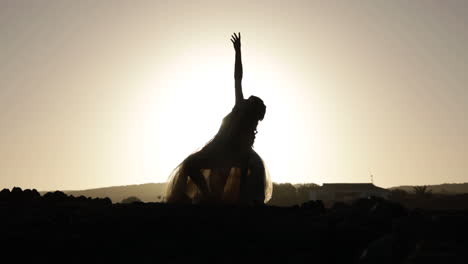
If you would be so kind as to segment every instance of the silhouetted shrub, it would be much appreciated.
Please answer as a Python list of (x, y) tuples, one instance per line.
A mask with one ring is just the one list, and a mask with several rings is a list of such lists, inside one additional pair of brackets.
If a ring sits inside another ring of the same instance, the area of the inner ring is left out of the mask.
[(121, 203), (126, 204), (128, 204), (136, 202), (142, 202), (138, 197), (134, 196), (129, 196), (131, 197), (128, 197), (122, 200)]
[(25, 201), (29, 202), (33, 201), (35, 197), (34, 198), (33, 192), (29, 189), (25, 189), (23, 192), (22, 196), (22, 200)]
[(9, 200), (10, 196), (10, 190), (5, 188), (6, 189), (3, 189), (0, 193), (0, 201), (1, 201), (5, 202)]
[(22, 203), (25, 201), (25, 197), (22, 189), (18, 187), (14, 187), (9, 195), (9, 199), (8, 199), (10, 203)]
[(102, 200), (102, 204), (105, 205), (112, 205), (112, 200), (110, 198), (106, 197), (102, 199), (100, 200)]
[(40, 193), (35, 189), (32, 189), (33, 196), (36, 197), (40, 197)]
[(60, 191), (57, 191), (53, 192), (49, 192), (45, 194), (44, 193), (43, 199), (44, 197), (45, 201), (54, 203), (58, 202), (62, 202), (66, 200), (68, 197), (66, 194)]
[(21, 194), (22, 193), (22, 189), (19, 187), (14, 187), (11, 192), (13, 194)]

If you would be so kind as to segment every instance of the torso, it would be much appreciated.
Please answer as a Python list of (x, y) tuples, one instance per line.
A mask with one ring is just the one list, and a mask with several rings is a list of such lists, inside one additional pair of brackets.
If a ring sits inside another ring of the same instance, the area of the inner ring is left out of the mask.
[(256, 127), (251, 126), (249, 130), (245, 128), (245, 119), (247, 115), (246, 100), (243, 100), (242, 102), (235, 105), (230, 113), (225, 116), (219, 129), (213, 140), (204, 147), (202, 152), (204, 152), (213, 159), (217, 160), (221, 163), (227, 162), (234, 163), (242, 163), (252, 148), (254, 137), (255, 139), (255, 132)]

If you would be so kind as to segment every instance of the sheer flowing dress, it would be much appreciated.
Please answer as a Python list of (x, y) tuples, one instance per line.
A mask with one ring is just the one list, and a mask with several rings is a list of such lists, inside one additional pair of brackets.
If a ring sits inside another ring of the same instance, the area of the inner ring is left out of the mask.
[[(254, 204), (265, 203), (271, 198), (272, 186), (268, 172), (262, 159), (252, 148), (253, 141), (255, 137), (257, 122), (249, 124), (249, 113), (246, 100), (242, 100), (234, 106), (232, 110), (223, 120), (220, 129), (213, 139), (208, 142), (202, 149), (188, 156), (170, 175), (166, 193), (166, 200), (170, 203), (197, 203), (204, 198), (200, 190), (189, 175), (187, 168), (188, 164), (198, 164), (201, 172), (208, 186), (210, 194), (210, 199), (221, 203), (232, 204), (242, 203), (247, 204)], [(251, 142), (245, 144), (245, 138), (250, 138)]]

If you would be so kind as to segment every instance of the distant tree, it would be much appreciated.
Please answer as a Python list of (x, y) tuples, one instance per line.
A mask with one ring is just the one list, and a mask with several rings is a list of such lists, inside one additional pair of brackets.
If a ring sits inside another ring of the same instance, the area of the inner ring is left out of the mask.
[(128, 197), (122, 200), (121, 203), (126, 204), (130, 204), (136, 202), (142, 202), (138, 197), (134, 196), (129, 196), (131, 197)]
[(432, 190), (428, 190), (426, 185), (422, 186), (417, 186), (413, 187), (414, 194), (420, 197), (430, 196), (432, 194)]

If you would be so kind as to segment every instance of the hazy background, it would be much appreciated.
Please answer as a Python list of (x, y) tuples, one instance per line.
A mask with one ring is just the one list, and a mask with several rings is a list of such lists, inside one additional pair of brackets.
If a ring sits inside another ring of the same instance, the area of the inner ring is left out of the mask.
[(116, 185), (165, 181), (173, 168), (189, 154), (205, 144), (216, 133), (222, 119), (232, 108), (234, 101), (234, 52), (229, 37), (233, 31), (241, 31), (244, 66), (244, 95), (259, 95), (267, 105), (265, 120), (259, 125), (255, 148), (264, 159), (275, 182), (368, 182), (372, 172), (375, 184), (384, 187), (411, 184), (431, 184), (468, 181), (467, 65), (468, 61), (468, 1), (462, 1), (244, 1), (44, 1), (0, 0), (0, 186), (45, 189), (77, 189)]

